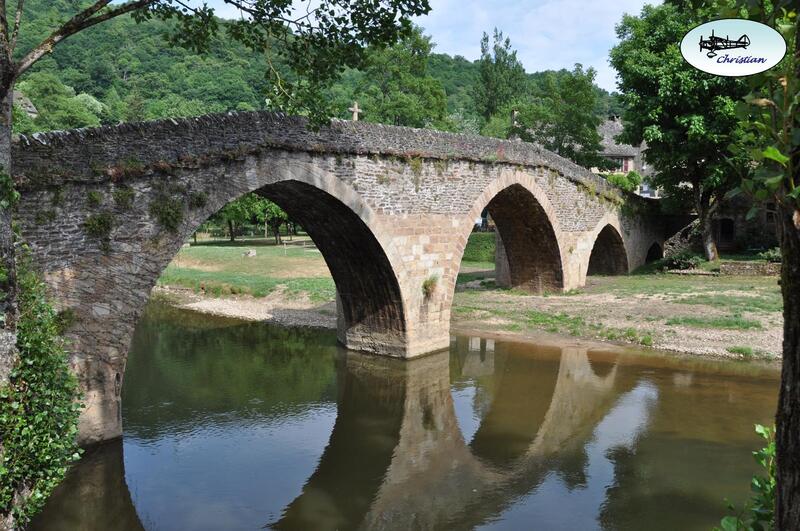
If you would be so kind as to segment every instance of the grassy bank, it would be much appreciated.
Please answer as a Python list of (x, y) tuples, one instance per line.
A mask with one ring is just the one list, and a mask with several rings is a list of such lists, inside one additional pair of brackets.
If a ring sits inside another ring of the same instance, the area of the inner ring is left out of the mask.
[[(188, 288), (198, 293), (216, 297), (241, 294), (264, 298), (279, 289), (291, 297), (307, 295), (312, 302), (324, 302), (335, 299), (335, 285), (319, 252), (315, 248), (288, 247), (271, 245), (262, 240), (237, 242), (217, 242), (183, 248), (159, 279), (159, 284)], [(255, 251), (255, 256), (246, 256), (249, 250)]]
[(780, 288), (775, 277), (705, 277), (656, 274), (609, 277), (590, 277), (585, 287), (575, 291), (534, 296), (518, 290), (497, 289), (488, 272), (483, 277), (462, 283), (458, 288), (454, 303), (453, 320), (457, 327), (500, 330), (521, 334), (542, 331), (559, 334), (626, 342), (672, 350), (746, 358), (773, 358), (779, 353), (782, 325), (782, 309)]
[[(777, 279), (769, 277), (707, 277), (646, 273), (615, 277), (589, 277), (586, 287), (569, 292), (536, 296), (517, 290), (498, 289), (494, 282), (494, 234), (477, 232), (470, 239), (465, 256), (476, 259), (462, 262), (452, 314), (455, 327), (506, 331), (519, 334), (542, 332), (619, 341), (682, 351), (708, 353), (746, 358), (769, 357), (779, 352), (782, 303)], [(250, 296), (254, 298), (270, 297), (270, 305), (306, 300), (316, 306), (335, 300), (335, 287), (321, 254), (312, 247), (275, 246), (270, 240), (249, 240), (241, 242), (212, 242), (183, 248), (158, 281), (161, 285), (187, 288), (204, 297)], [(248, 250), (255, 250), (255, 256), (246, 256)]]

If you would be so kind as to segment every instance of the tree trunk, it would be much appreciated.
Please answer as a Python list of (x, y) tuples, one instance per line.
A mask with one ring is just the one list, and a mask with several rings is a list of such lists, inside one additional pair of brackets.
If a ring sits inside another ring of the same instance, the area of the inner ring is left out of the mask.
[[(5, 208), (0, 207), (0, 388), (8, 383), (11, 369), (15, 366), (19, 358), (17, 347), (16, 327), (18, 315), (17, 294), (16, 261), (12, 223), (13, 206), (10, 204)], [(10, 179), (11, 171), (11, 150), (13, 81), (0, 82), (0, 153), (0, 179)], [(13, 514), (0, 511), (0, 529), (12, 529), (16, 528)], [(0, 79), (8, 77), (8, 65), (0, 62)], [(24, 492), (16, 491), (14, 495), (13, 504), (21, 503), (25, 496)], [(0, 199), (10, 200), (5, 187), (0, 184)], [(0, 463), (4, 457), (4, 448), (0, 438)]]
[[(10, 370), (17, 361), (16, 338), (17, 304), (16, 262), (12, 224), (12, 213), (13, 207), (9, 204), (8, 208), (0, 208), (0, 387), (7, 383)], [(10, 179), (11, 155), (11, 127), (12, 121), (11, 114), (13, 91), (11, 87), (4, 91), (0, 88), (0, 138), (0, 179)], [(3, 188), (0, 184), (0, 199), (2, 199)], [(1, 93), (6, 93), (4, 98)]]
[(719, 255), (714, 234), (713, 221), (713, 216), (709, 213), (705, 213), (701, 218), (701, 227), (703, 246), (705, 256), (708, 261), (715, 261), (719, 259)]
[(696, 207), (700, 222), (700, 226), (702, 237), (703, 248), (705, 256), (708, 261), (715, 261), (719, 259), (713, 225), (713, 215), (717, 205), (712, 205), (710, 195), (700, 192), (696, 189), (695, 195), (696, 199)]
[(273, 230), (275, 237), (275, 241), (276, 245), (280, 245), (281, 244), (281, 240), (280, 229), (281, 224), (276, 224), (274, 225), (273, 226)]
[[(781, 384), (776, 419), (776, 498), (775, 519), (776, 529), (783, 531), (800, 529), (800, 201), (786, 199), (787, 203), (779, 206), (782, 262), (781, 275), (781, 288), (783, 300), (784, 335), (783, 340)], [(795, 142), (790, 154), (794, 183), (800, 183), (800, 146)], [(800, 77), (800, 28), (797, 28), (794, 45), (795, 61), (795, 75)]]
[(782, 236), (781, 240), (782, 258), (781, 284), (783, 299), (784, 328), (782, 377), (776, 421), (777, 426), (776, 441), (777, 463), (776, 467), (777, 479), (776, 528), (780, 530), (800, 530), (800, 210), (782, 207), (780, 213), (782, 225)]
[(229, 236), (231, 242), (235, 242), (235, 230), (234, 223), (232, 220), (228, 220), (228, 224)]

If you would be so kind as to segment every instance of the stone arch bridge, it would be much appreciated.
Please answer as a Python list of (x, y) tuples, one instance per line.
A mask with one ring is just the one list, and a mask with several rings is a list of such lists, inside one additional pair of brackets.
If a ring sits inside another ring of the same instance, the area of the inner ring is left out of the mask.
[(72, 365), (82, 385), (86, 407), (81, 415), (80, 438), (85, 443), (121, 436), (120, 391), (132, 331), (158, 277), (188, 237), (213, 213), (243, 194), (254, 191), (273, 200), (305, 228), (323, 254), (337, 287), (338, 340), (350, 349), (408, 358), (448, 347), (451, 305), (460, 261), (475, 219), (488, 207), (499, 234), (498, 282), (534, 292), (567, 290), (583, 286), (587, 273), (620, 274), (642, 265), (664, 242), (664, 227), (653, 202), (622, 192), (583, 168), (531, 144), (409, 128), (337, 121), (315, 132), (300, 118), (264, 112), (219, 115), (22, 136), (14, 143), (12, 174), (23, 196), (17, 208), (22, 234), (29, 244), (34, 264), (42, 271), (58, 307), (67, 316)]

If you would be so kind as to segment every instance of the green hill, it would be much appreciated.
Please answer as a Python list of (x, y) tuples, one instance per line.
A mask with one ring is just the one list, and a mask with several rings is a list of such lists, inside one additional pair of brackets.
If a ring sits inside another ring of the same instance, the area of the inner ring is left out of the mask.
[[(39, 115), (34, 119), (17, 109), (15, 115), (15, 128), (19, 133), (171, 117), (189, 116), (232, 110), (253, 110), (265, 108), (271, 87), (266, 78), (267, 63), (262, 55), (224, 37), (216, 38), (207, 53), (200, 54), (168, 44), (165, 39), (170, 29), (169, 23), (153, 20), (139, 25), (127, 16), (90, 29), (68, 39), (24, 77), (17, 87), (37, 108)], [(470, 91), (478, 76), (477, 62), (440, 53), (428, 54), (426, 78), (436, 80), (445, 91), (448, 113), (458, 113), (478, 123)], [(28, 50), (61, 20), (75, 12), (80, 0), (29, 0), (26, 4), (24, 31), (20, 36), (19, 50)], [(349, 70), (331, 91), (329, 100), (335, 104), (335, 116), (347, 117), (352, 99), (361, 99), (357, 89), (364, 86), (362, 73)], [(607, 114), (615, 104), (615, 98), (598, 87), (598, 114)], [(446, 127), (447, 122), (430, 119), (431, 126)], [(528, 76), (534, 83), (540, 73)]]

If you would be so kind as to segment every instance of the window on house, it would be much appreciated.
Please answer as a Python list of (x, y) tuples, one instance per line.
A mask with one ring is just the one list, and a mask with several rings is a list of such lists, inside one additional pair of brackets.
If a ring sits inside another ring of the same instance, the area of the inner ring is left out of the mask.
[(766, 214), (765, 218), (767, 223), (774, 224), (776, 221), (776, 205), (773, 201), (766, 204)]

